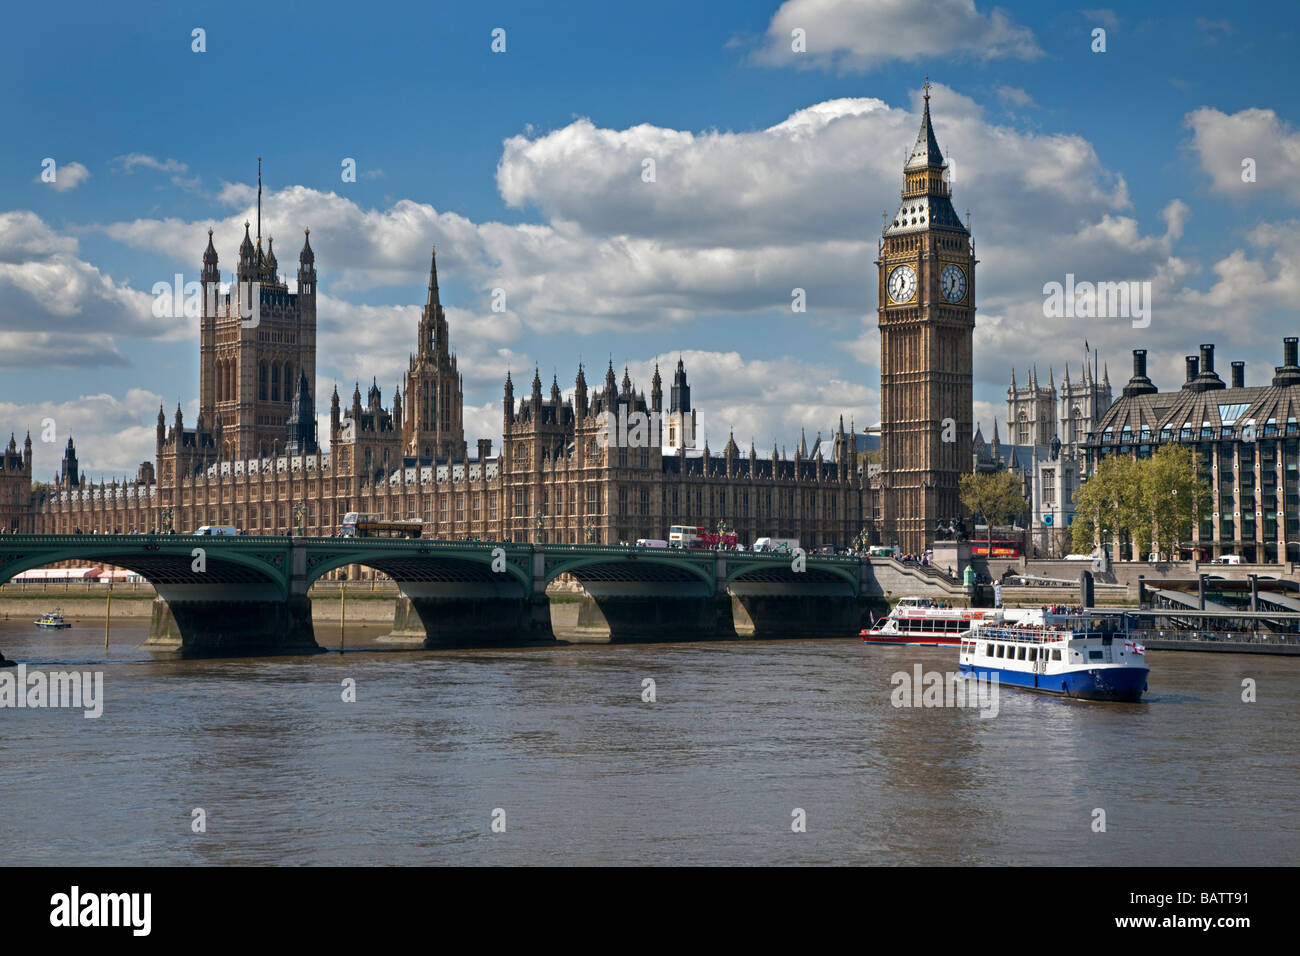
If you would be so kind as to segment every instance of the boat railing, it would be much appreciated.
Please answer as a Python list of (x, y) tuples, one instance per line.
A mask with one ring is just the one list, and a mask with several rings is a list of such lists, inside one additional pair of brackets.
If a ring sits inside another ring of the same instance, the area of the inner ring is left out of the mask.
[(1029, 627), (983, 626), (972, 629), (969, 640), (1007, 640), (1025, 643), (1053, 643), (1065, 638), (1089, 636), (1064, 628), (1054, 629), (1050, 627)]

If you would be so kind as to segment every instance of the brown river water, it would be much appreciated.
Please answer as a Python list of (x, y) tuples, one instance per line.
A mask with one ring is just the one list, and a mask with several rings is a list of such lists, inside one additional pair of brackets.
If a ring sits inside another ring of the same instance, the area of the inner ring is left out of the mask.
[[(1293, 864), (1300, 856), (1300, 821), (1293, 812), (1300, 772), (1300, 659), (1283, 657), (1150, 651), (1150, 692), (1141, 704), (1076, 703), (1001, 687), (996, 717), (963, 707), (894, 707), (894, 674), (956, 670), (956, 649), (864, 647), (858, 640), (801, 640), (448, 651), (399, 650), (376, 642), (386, 627), (349, 627), (346, 652), (299, 657), (189, 661), (159, 659), (140, 649), (145, 621), (116, 622), (105, 654), (102, 619), (55, 632), (12, 620), (0, 624), (0, 650), (32, 671), (102, 672), (102, 715), (88, 720), (81, 709), (0, 707), (0, 862), (11, 865), (198, 864)], [(1255, 681), (1257, 702), (1241, 700), (1245, 678)], [(320, 640), (338, 644), (337, 627), (317, 629)], [(642, 701), (645, 679), (654, 680), (655, 701)], [(355, 703), (342, 700), (347, 680), (355, 681)], [(1105, 812), (1105, 832), (1094, 832), (1097, 808)], [(201, 807), (206, 832), (193, 831)]]

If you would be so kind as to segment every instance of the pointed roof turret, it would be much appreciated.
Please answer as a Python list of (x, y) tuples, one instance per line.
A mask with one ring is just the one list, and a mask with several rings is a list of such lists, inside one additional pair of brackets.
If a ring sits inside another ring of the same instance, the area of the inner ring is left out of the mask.
[(314, 263), (314, 252), (310, 245), (309, 239), (310, 229), (305, 227), (304, 232), (304, 244), (300, 254), (300, 264), (306, 265)]
[(905, 166), (905, 171), (928, 168), (938, 168), (943, 166), (945, 161), (937, 142), (932, 125), (929, 106), (930, 96), (930, 84), (927, 76), (924, 86), (924, 104), (920, 130), (914, 147)]
[(203, 255), (203, 263), (205, 267), (216, 266), (218, 259), (218, 255), (213, 242), (213, 229), (210, 227), (208, 231), (208, 243)]
[(430, 273), (427, 290), (426, 308), (433, 309), (440, 305), (440, 297), (437, 274), (436, 261), (436, 245), (431, 248), (431, 260)]

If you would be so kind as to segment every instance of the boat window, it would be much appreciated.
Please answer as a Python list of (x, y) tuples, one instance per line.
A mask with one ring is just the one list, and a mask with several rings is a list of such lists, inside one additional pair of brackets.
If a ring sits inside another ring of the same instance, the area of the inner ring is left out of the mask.
[(1018, 660), (1026, 660), (1026, 649), (1024, 646), (1020, 646), (1018, 650)]
[(1101, 661), (1104, 657), (1104, 652), (1099, 649), (1090, 649), (1088, 655), (1090, 661)]
[(1059, 661), (1062, 659), (1061, 654), (1061, 650), (1058, 648), (1053, 648), (1051, 654), (1052, 654), (1051, 659), (1055, 661)]

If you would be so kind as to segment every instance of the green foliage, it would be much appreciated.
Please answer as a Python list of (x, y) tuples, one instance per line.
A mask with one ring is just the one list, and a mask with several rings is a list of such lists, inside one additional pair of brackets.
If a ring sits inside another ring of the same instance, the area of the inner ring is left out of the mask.
[(1021, 479), (1011, 472), (1003, 471), (989, 474), (974, 473), (964, 474), (960, 477), (959, 491), (962, 504), (969, 512), (982, 518), (991, 528), (994, 523), (1007, 521), (1022, 513), (1028, 505), (1023, 495)]
[(1198, 476), (1195, 455), (1191, 449), (1180, 445), (1165, 445), (1147, 460), (1118, 455), (1106, 458), (1074, 495), (1075, 517), (1072, 527), (1073, 550), (1077, 553), (1091, 552), (1097, 540), (1129, 539), (1142, 553), (1154, 544), (1154, 549), (1176, 556), (1180, 544), (1190, 539), (1198, 514), (1209, 507), (1210, 489)]

